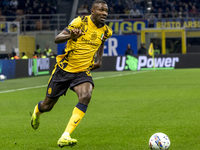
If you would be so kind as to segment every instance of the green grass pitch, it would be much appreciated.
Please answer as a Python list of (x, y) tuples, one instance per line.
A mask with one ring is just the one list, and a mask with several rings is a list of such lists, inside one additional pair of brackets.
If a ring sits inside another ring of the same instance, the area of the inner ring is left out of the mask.
[[(169, 136), (171, 143), (170, 150), (200, 150), (200, 81), (199, 77), (200, 73), (200, 69), (178, 69), (174, 70), (139, 71), (133, 72), (129, 71), (117, 72), (93, 72), (95, 87), (86, 115), (71, 136), (79, 141), (75, 147), (65, 147), (61, 149), (86, 150), (149, 150), (148, 142), (151, 135), (157, 132), (163, 132)], [(48, 80), (50, 76), (35, 77), (7, 80), (0, 83), (0, 150), (58, 150), (57, 142), (64, 130), (71, 115), (73, 108), (78, 102), (76, 94), (72, 91), (68, 90), (67, 95), (61, 97), (51, 112), (43, 114), (40, 119), (41, 123), (38, 130), (32, 130), (30, 123), (30, 113), (38, 102), (44, 99)]]

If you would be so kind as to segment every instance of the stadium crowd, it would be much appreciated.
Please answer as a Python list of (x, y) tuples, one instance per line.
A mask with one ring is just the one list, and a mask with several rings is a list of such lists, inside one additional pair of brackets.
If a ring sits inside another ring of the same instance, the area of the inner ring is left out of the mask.
[[(198, 13), (200, 8), (200, 4), (199, 4), (198, 0), (190, 0), (189, 2), (186, 0), (142, 0), (144, 1), (138, 0), (106, 0), (109, 6), (109, 14), (128, 14), (132, 16), (132, 18), (136, 18), (145, 17), (146, 14), (152, 14), (157, 18), (163, 18), (182, 17), (199, 17), (200, 13)], [(89, 8), (90, 8), (86, 2), (83, 2), (85, 3), (81, 4), (79, 9), (78, 10), (78, 14), (81, 15), (89, 14)]]
[[(109, 6), (109, 14), (130, 14), (133, 18), (144, 17), (145, 17), (145, 14), (149, 14), (149, 13), (153, 14), (156, 18), (161, 18), (182, 17), (199, 17), (200, 13), (198, 13), (200, 8), (200, 4), (199, 4), (198, 0), (189, 0), (191, 1), (183, 0), (142, 0), (144, 1), (138, 0), (106, 0)], [(27, 14), (56, 14), (57, 12), (57, 1), (55, 0), (50, 1), (46, 0), (32, 0), (34, 1), (28, 0), (1, 0), (0, 3), (0, 16), (13, 16)], [(78, 15), (85, 15), (89, 14), (90, 10), (89, 11), (90, 5), (86, 2), (79, 1), (80, 4), (78, 5), (80, 6), (77, 11)]]
[(56, 0), (49, 1), (47, 0), (32, 0), (34, 1), (28, 0), (1, 0), (0, 3), (0, 17), (1, 15), (6, 16), (13, 16), (27, 14), (55, 14), (57, 11)]

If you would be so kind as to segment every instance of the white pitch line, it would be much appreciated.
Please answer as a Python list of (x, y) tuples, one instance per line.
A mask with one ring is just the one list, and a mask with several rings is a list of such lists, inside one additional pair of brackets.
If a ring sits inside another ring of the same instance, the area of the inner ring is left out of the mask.
[(48, 85), (42, 85), (40, 86), (30, 87), (17, 89), (10, 90), (4, 91), (0, 91), (0, 95), (2, 93), (7, 93), (12, 92), (25, 90), (32, 89), (39, 88), (47, 86)]
[[(100, 77), (92, 78), (95, 80), (100, 79), (109, 78), (121, 76), (133, 74), (142, 73), (140, 72), (131, 72), (133, 73), (120, 74), (107, 76)], [(141, 72), (145, 72), (147, 71), (143, 71)]]
[[(18, 91), (26, 90), (39, 88), (46, 87), (47, 87), (47, 83), (46, 85), (44, 85), (32, 87), (23, 88), (10, 90), (2, 91), (0, 91), (0, 94), (5, 93), (13, 92)], [(120, 74), (107, 76), (92, 78), (95, 80), (107, 78), (109, 78), (121, 76), (133, 74), (141, 73), (148, 72), (146, 71), (142, 71), (138, 72), (133, 72), (124, 74)]]

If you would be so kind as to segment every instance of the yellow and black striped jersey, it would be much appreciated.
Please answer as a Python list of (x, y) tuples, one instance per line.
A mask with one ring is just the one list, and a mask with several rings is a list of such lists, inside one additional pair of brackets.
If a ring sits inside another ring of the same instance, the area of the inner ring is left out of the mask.
[(105, 24), (103, 27), (99, 28), (93, 23), (90, 17), (90, 15), (88, 16), (84, 16), (80, 17), (80, 16), (76, 18), (68, 25), (67, 30), (69, 30), (77, 28), (82, 30), (85, 34), (80, 37), (75, 41), (71, 39), (69, 40), (68, 41), (65, 50), (66, 53), (62, 55), (58, 55), (56, 59), (57, 59), (57, 63), (59, 67), (68, 72), (75, 73), (86, 71), (91, 69), (94, 63), (94, 58), (96, 53), (98, 49), (102, 43), (104, 41), (108, 38), (112, 36), (112, 29)]

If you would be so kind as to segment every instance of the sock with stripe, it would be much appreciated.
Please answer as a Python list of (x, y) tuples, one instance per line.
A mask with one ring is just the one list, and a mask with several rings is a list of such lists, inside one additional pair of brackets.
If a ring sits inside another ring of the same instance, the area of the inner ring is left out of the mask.
[(87, 105), (86, 105), (79, 103), (78, 103), (74, 109), (72, 113), (72, 115), (65, 130), (64, 134), (71, 134), (80, 122), (83, 117), (84, 116), (87, 109)]
[(43, 110), (42, 112), (40, 106), (43, 101), (41, 101), (35, 106), (34, 111), (34, 112), (38, 118), (42, 113), (43, 113)]

